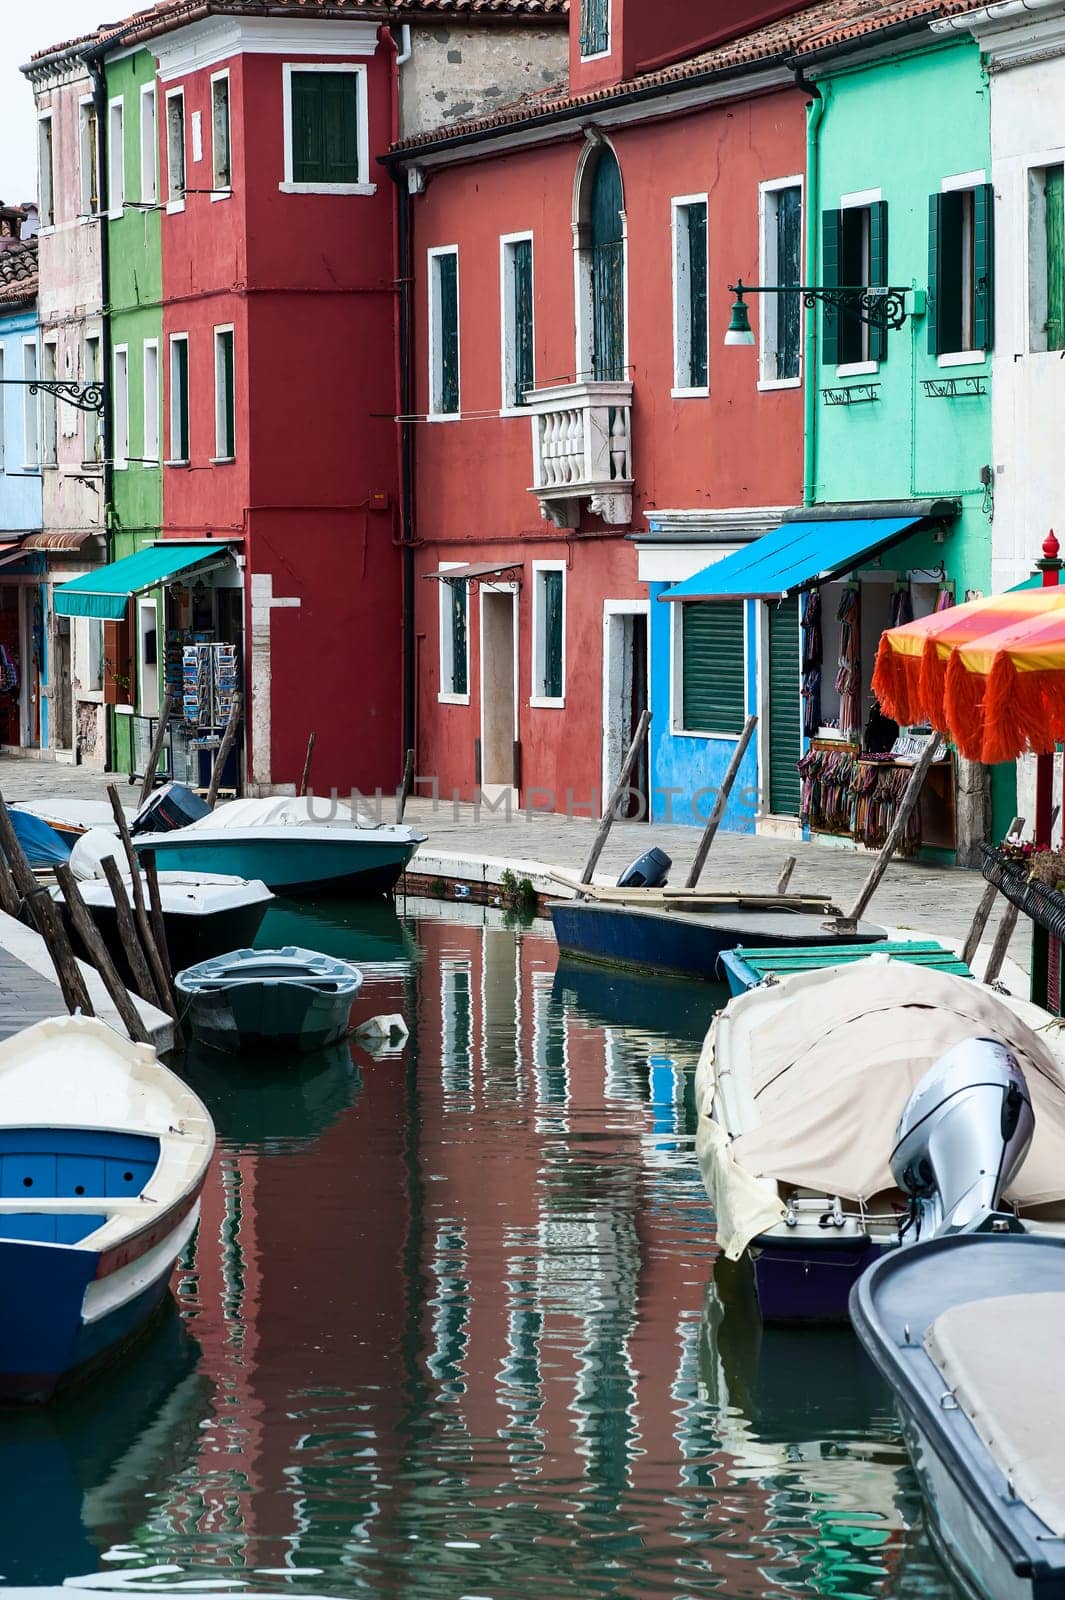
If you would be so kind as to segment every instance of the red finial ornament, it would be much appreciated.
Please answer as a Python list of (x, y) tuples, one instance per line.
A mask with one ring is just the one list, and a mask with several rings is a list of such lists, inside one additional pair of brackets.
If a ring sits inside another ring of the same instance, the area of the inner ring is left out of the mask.
[(1054, 560), (1058, 558), (1060, 551), (1060, 545), (1052, 528), (1042, 546), (1044, 557), (1049, 560)]

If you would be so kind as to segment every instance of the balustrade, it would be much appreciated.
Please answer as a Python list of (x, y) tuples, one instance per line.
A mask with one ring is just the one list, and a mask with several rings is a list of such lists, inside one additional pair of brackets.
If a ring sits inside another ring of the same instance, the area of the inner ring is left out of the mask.
[(627, 525), (631, 520), (632, 493), (631, 382), (588, 382), (531, 391), (527, 396), (531, 416), (533, 447), (533, 493), (539, 497), (542, 515), (559, 526), (575, 527), (579, 524), (582, 502), (587, 502), (588, 510), (614, 525)]

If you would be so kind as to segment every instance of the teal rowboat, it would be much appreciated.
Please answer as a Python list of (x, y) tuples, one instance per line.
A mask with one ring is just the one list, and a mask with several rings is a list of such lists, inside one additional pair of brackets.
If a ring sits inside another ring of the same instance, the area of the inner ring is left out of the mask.
[(292, 946), (276, 950), (239, 950), (201, 963), (178, 974), (174, 984), (197, 1041), (234, 1054), (247, 1049), (309, 1051), (335, 1043), (349, 1032), (351, 1009), (363, 979), (359, 970), (346, 962)]
[(836, 967), (862, 960), (874, 954), (968, 978), (974, 977), (970, 968), (950, 951), (934, 941), (893, 942), (885, 941), (874, 946), (763, 948), (740, 947), (720, 953), (719, 963), (733, 997), (755, 987), (770, 976), (779, 979), (800, 972), (807, 972), (830, 966)]

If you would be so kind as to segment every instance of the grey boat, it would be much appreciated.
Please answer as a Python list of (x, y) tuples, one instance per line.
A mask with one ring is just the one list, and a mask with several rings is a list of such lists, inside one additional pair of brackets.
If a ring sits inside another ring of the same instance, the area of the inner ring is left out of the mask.
[(241, 949), (203, 962), (179, 973), (175, 980), (180, 1002), (198, 1042), (232, 1053), (248, 1050), (312, 1051), (336, 1042), (349, 1032), (351, 1007), (362, 982), (362, 972), (347, 962), (293, 946), (272, 950)]
[(883, 1257), (862, 1277), (851, 1293), (851, 1318), (859, 1339), (895, 1392), (905, 1438), (929, 1508), (932, 1527), (944, 1557), (971, 1592), (990, 1600), (1061, 1600), (1065, 1593), (1065, 1390), (1060, 1379), (1062, 1333), (1065, 1328), (1065, 1239), (986, 1232), (941, 1237)]

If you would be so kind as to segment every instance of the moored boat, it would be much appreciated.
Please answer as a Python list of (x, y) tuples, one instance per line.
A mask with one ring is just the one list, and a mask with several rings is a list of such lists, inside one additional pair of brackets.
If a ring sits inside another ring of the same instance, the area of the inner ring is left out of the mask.
[[(111, 806), (107, 801), (96, 801), (71, 797), (58, 797), (53, 799), (20, 801), (12, 803), (11, 810), (37, 817), (51, 827), (71, 849), (83, 834), (94, 828), (117, 834), (117, 828)], [(129, 808), (124, 808), (127, 823), (132, 824), (136, 813)]]
[(736, 996), (768, 980), (774, 981), (793, 974), (862, 960), (872, 954), (952, 973), (963, 978), (973, 976), (971, 969), (950, 950), (933, 940), (924, 941), (887, 939), (874, 945), (845, 947), (835, 946), (739, 947), (721, 952), (719, 967), (732, 995)]
[[(168, 871), (159, 873), (160, 900), (170, 962), (173, 970), (188, 966), (253, 942), (274, 896), (263, 883), (217, 874), (196, 874)], [(112, 890), (104, 878), (79, 881), (78, 887), (89, 911), (120, 967), (125, 967)], [(128, 898), (132, 899), (132, 878), (127, 872), (122, 875)], [(63, 905), (61, 890), (50, 891), (58, 904)], [(140, 874), (146, 899), (148, 891), (144, 873)]]
[(202, 1043), (233, 1053), (249, 1049), (310, 1051), (335, 1043), (349, 1031), (351, 1009), (363, 978), (359, 970), (346, 962), (291, 946), (278, 950), (238, 950), (178, 973), (175, 983), (180, 1002), (184, 1005), (195, 1037)]
[(214, 1129), (207, 1111), (191, 1090), (159, 1062), (151, 1046), (132, 1044), (97, 1019), (77, 1016), (43, 1020), (0, 1044), (0, 1276), (5, 1310), (0, 1322), (0, 1399), (41, 1402), (113, 1358), (141, 1331), (167, 1292), (171, 1270), (197, 1225), (200, 1195), (214, 1144)]

